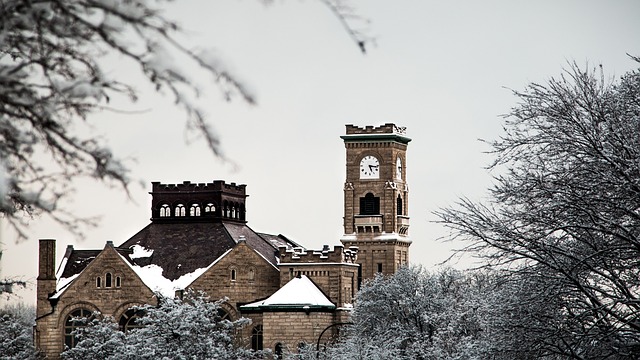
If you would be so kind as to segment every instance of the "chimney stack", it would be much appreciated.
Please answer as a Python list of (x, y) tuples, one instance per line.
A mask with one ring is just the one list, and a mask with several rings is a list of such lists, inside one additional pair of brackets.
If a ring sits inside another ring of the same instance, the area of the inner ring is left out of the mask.
[(37, 317), (43, 316), (44, 314), (48, 313), (51, 306), (48, 300), (50, 295), (54, 293), (56, 288), (55, 261), (56, 240), (52, 239), (41, 239), (39, 242), (39, 270), (37, 280)]

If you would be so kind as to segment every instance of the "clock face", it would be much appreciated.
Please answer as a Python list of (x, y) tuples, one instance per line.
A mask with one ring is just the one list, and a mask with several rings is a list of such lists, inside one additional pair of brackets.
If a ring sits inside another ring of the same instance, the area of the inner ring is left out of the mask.
[(400, 157), (397, 158), (396, 167), (396, 178), (401, 180), (402, 178), (402, 162)]
[(373, 156), (369, 155), (363, 158), (360, 163), (360, 179), (379, 179), (379, 162), (377, 158)]

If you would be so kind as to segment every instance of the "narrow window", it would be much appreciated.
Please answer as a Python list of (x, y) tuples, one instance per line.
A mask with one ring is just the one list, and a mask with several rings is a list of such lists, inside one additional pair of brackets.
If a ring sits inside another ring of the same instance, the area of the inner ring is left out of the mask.
[(397, 215), (403, 215), (403, 203), (402, 199), (399, 194), (397, 201)]
[(116, 287), (119, 288), (121, 287), (121, 279), (118, 275), (116, 278)]
[(101, 277), (97, 277), (96, 280), (96, 286), (97, 288), (101, 288)]
[(252, 329), (251, 342), (252, 349), (256, 351), (263, 350), (263, 329), (262, 325), (257, 325)]
[(249, 281), (254, 281), (255, 279), (255, 269), (251, 268), (250, 267), (248, 274)]
[(283, 357), (283, 346), (281, 343), (277, 343), (275, 346), (274, 352), (276, 357), (276, 359), (282, 359)]
[(110, 273), (106, 273), (105, 278), (105, 287), (107, 288), (111, 288), (112, 286), (112, 274)]
[(231, 281), (236, 281), (237, 274), (236, 269), (232, 269), (231, 272)]
[(383, 269), (383, 265), (382, 263), (378, 263), (377, 266), (377, 271), (378, 273), (382, 273)]

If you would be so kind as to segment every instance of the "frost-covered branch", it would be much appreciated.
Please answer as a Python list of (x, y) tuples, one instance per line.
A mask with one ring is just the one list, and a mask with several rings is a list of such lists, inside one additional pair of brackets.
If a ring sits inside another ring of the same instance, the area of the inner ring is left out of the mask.
[[(48, 214), (79, 236), (83, 225), (91, 224), (93, 219), (83, 219), (63, 209), (60, 200), (73, 192), (73, 180), (79, 178), (93, 178), (109, 186), (119, 187), (127, 191), (130, 178), (125, 162), (110, 150), (105, 139), (93, 136), (87, 119), (93, 114), (110, 106), (111, 99), (118, 97), (128, 101), (137, 101), (138, 94), (130, 79), (106, 74), (99, 59), (108, 55), (123, 58), (133, 63), (148, 82), (160, 93), (172, 97), (176, 106), (185, 112), (187, 129), (199, 133), (214, 155), (223, 158), (218, 134), (212, 131), (202, 108), (197, 105), (202, 79), (195, 79), (185, 70), (190, 62), (210, 75), (208, 81), (213, 81), (226, 99), (240, 98), (248, 104), (255, 104), (256, 98), (247, 85), (224, 61), (219, 51), (188, 48), (177, 40), (183, 29), (163, 12), (168, 0), (1, 0), (0, 5), (0, 212), (22, 239), (27, 237), (26, 227), (30, 219), (41, 214)], [(322, 1), (334, 12), (360, 47), (364, 49), (364, 33), (354, 28), (353, 24), (359, 21), (353, 8), (345, 1)]]

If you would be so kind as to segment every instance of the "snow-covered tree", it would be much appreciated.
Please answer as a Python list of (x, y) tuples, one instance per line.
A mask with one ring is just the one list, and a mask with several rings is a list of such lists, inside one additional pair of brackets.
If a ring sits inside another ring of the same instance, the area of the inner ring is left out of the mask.
[[(251, 104), (256, 98), (229, 68), (216, 51), (186, 47), (177, 40), (182, 28), (162, 12), (168, 0), (111, 0), (107, 1), (85, 0), (2, 0), (0, 4), (0, 211), (22, 238), (26, 238), (26, 219), (37, 214), (47, 214), (77, 234), (81, 223), (91, 223), (90, 219), (81, 219), (63, 207), (59, 200), (72, 191), (73, 183), (68, 180), (84, 176), (127, 189), (129, 181), (126, 168), (120, 158), (109, 150), (106, 140), (94, 137), (83, 128), (92, 114), (109, 107), (110, 99), (117, 97), (134, 102), (139, 95), (130, 78), (105, 73), (100, 61), (105, 55), (114, 54), (133, 63), (158, 92), (171, 96), (177, 106), (183, 109), (187, 116), (187, 128), (200, 133), (214, 154), (221, 157), (219, 137), (209, 127), (202, 110), (193, 99), (199, 95), (200, 76), (193, 76), (184, 70), (189, 61), (208, 74), (227, 99), (238, 97)], [(347, 0), (320, 0), (337, 16), (360, 48), (364, 51), (367, 40), (354, 24), (360, 20)]]
[(35, 310), (32, 306), (30, 307), (21, 304), (4, 307), (0, 311), (0, 359), (5, 360), (33, 359), (37, 356), (33, 343), (32, 331), (35, 317)]
[(463, 198), (457, 206), (438, 212), (442, 223), (453, 229), (454, 235), (468, 241), (467, 250), (483, 257), (489, 265), (514, 273), (514, 281), (528, 281), (520, 294), (530, 291), (556, 310), (546, 315), (543, 304), (532, 302), (533, 306), (521, 321), (511, 317), (511, 331), (535, 331), (521, 336), (530, 343), (520, 344), (524, 348), (538, 348), (541, 354), (555, 354), (574, 359), (601, 358), (632, 359), (640, 352), (640, 187), (640, 71), (629, 71), (617, 81), (606, 79), (602, 69), (581, 70), (575, 63), (560, 78), (552, 78), (545, 84), (531, 84), (523, 92), (515, 92), (520, 102), (506, 118), (504, 137), (491, 143), (496, 159), (491, 168), (498, 172), (488, 202), (482, 204)]
[(445, 269), (432, 273), (426, 271), (419, 267), (403, 267), (395, 274), (388, 277), (378, 276), (364, 285), (357, 295), (352, 319), (353, 324), (343, 329), (343, 335), (337, 343), (330, 346), (320, 354), (322, 358), (339, 359), (480, 359), (486, 348), (483, 332), (484, 291), (486, 286), (490, 284), (482, 273), (471, 273), (467, 274), (451, 269)]
[(78, 342), (74, 348), (66, 350), (62, 355), (64, 359), (86, 359), (90, 358), (109, 359), (247, 359), (257, 358), (258, 354), (239, 345), (234, 335), (250, 321), (243, 318), (232, 322), (222, 318), (219, 312), (221, 301), (212, 301), (201, 293), (187, 292), (183, 300), (179, 299), (162, 298), (157, 307), (149, 305), (138, 307), (145, 315), (139, 318), (140, 327), (123, 332), (113, 318), (97, 316), (85, 327), (81, 327), (77, 330)]

